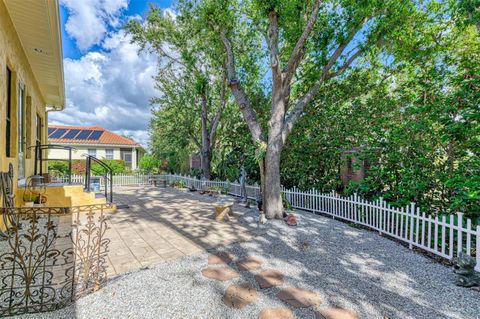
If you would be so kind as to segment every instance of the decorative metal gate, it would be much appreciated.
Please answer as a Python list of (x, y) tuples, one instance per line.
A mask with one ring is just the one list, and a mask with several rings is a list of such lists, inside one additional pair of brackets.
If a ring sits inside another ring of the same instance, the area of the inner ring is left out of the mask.
[(1, 221), (7, 224), (4, 236), (0, 241), (0, 317), (12, 315), (50, 311), (64, 307), (80, 296), (99, 289), (106, 280), (107, 255), (109, 240), (105, 236), (107, 228), (105, 217), (105, 212), (111, 207), (107, 205), (92, 205), (68, 208), (35, 207), (21, 208), (1, 208)]

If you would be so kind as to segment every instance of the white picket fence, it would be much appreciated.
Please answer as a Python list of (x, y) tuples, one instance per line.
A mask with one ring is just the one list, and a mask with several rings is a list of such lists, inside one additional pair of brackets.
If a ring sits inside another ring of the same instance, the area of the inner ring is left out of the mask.
[[(433, 217), (423, 212), (413, 203), (404, 208), (393, 207), (383, 200), (368, 201), (354, 194), (348, 198), (335, 193), (321, 193), (316, 190), (302, 191), (296, 188), (290, 189), (283, 188), (283, 192), (286, 199), (294, 208), (324, 214), (359, 225), (364, 226), (407, 243), (411, 249), (416, 247), (450, 260), (457, 256), (461, 251), (471, 256), (476, 256), (477, 265), (475, 269), (480, 272), (480, 225), (474, 226), (471, 219), (463, 217), (462, 213), (438, 216)], [(198, 189), (215, 187), (220, 188), (229, 194), (242, 197), (241, 184), (224, 181), (201, 180), (193, 177), (167, 174), (155, 175), (134, 174), (132, 175), (115, 175), (113, 179), (116, 186), (148, 185), (153, 177), (166, 179), (168, 183), (182, 180), (188, 188), (193, 186)], [(246, 189), (248, 198), (255, 199), (259, 197), (260, 189), (259, 185), (247, 185)], [(83, 183), (83, 176), (73, 176), (72, 181), (79, 183)]]

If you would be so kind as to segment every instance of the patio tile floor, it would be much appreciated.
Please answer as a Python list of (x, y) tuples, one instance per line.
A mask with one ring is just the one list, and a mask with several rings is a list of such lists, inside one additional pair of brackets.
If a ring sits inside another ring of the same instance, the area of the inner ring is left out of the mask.
[[(213, 204), (217, 199), (212, 197), (170, 188), (163, 189), (146, 186), (118, 188), (115, 192), (114, 199), (117, 204), (129, 204), (129, 209), (121, 209), (107, 216), (107, 221), (109, 228), (106, 235), (110, 240), (108, 259), (109, 264), (108, 275), (113, 276), (134, 271), (165, 261), (174, 259), (214, 248), (252, 239), (251, 229), (238, 223), (234, 217), (228, 222), (221, 222), (215, 221)], [(245, 210), (242, 206), (234, 205), (234, 212), (241, 212)]]

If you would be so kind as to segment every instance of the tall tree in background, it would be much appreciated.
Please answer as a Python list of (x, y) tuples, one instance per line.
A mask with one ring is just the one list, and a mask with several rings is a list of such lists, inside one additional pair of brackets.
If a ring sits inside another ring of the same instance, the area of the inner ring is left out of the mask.
[[(157, 77), (157, 88), (163, 95), (151, 101), (161, 106), (167, 105), (171, 108), (175, 106), (179, 113), (183, 113), (197, 109), (200, 121), (200, 140), (193, 129), (196, 122), (190, 116), (191, 123), (187, 124), (188, 135), (198, 147), (201, 155), (202, 174), (205, 179), (211, 179), (211, 170), (212, 150), (215, 144), (216, 134), (220, 120), (228, 98), (226, 90), (226, 70), (225, 61), (210, 58), (215, 55), (207, 45), (198, 37), (192, 36), (195, 31), (194, 26), (182, 16), (177, 17), (152, 5), (145, 23), (143, 24), (136, 20), (130, 21), (126, 26), (126, 30), (132, 35), (133, 41), (139, 44), (142, 49), (149, 48), (161, 57), (159, 73)], [(195, 106), (189, 105), (185, 103), (191, 103)]]

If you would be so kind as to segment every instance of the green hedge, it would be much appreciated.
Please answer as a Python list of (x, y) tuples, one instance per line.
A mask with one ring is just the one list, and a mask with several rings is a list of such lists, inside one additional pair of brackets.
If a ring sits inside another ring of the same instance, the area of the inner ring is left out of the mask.
[[(63, 161), (54, 160), (52, 161), (48, 161), (48, 171), (51, 173), (62, 176), (68, 174), (68, 161)], [(122, 160), (101, 160), (111, 167), (114, 174), (126, 173), (128, 171), (125, 167), (125, 162)], [(72, 160), (72, 174), (81, 175), (85, 173), (86, 167), (86, 160)], [(100, 164), (96, 163), (92, 163), (92, 175), (103, 175), (104, 170)]]

